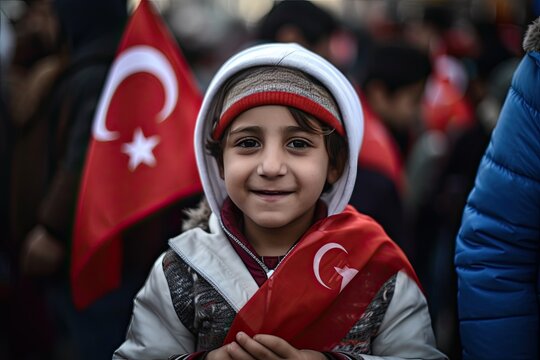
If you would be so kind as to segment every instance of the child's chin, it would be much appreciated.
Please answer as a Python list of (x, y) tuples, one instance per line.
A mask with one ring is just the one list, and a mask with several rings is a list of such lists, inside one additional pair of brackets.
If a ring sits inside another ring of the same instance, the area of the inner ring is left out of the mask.
[(282, 228), (283, 227), (287, 225), (290, 221), (285, 220), (287, 219), (280, 218), (277, 216), (274, 218), (270, 218), (266, 217), (261, 219), (257, 217), (253, 219), (254, 223), (258, 226), (260, 227), (269, 229), (269, 230)]

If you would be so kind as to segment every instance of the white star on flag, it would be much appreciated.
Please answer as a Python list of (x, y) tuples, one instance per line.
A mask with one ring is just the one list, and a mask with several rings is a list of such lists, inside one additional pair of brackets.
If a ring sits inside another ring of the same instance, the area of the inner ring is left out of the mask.
[(342, 282), (340, 292), (344, 289), (347, 284), (351, 281), (358, 272), (356, 269), (352, 269), (347, 266), (342, 267), (344, 268), (333, 267), (342, 277)]
[(153, 166), (156, 164), (156, 160), (152, 151), (159, 142), (159, 136), (155, 136), (145, 137), (141, 128), (139, 127), (134, 131), (133, 142), (123, 144), (122, 148), (122, 152), (127, 154), (129, 157), (129, 161), (128, 168), (133, 172), (137, 168), (139, 164), (143, 163), (149, 166)]

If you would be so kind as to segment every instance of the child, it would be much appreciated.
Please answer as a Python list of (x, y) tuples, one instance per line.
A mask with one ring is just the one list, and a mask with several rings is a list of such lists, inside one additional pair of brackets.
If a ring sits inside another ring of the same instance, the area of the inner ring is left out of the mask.
[(209, 208), (192, 212), (202, 223), (171, 240), (169, 249), (156, 262), (145, 285), (135, 299), (133, 316), (126, 340), (116, 352), (114, 358), (235, 359), (289, 358), (304, 359), (371, 359), (379, 357), (437, 359), (446, 358), (436, 349), (426, 302), (411, 267), (403, 254), (376, 223), (347, 205), (355, 180), (357, 159), (362, 135), (362, 111), (354, 89), (341, 73), (324, 59), (295, 44), (267, 44), (246, 49), (232, 58), (218, 71), (208, 89), (197, 122), (195, 141), (197, 160)]

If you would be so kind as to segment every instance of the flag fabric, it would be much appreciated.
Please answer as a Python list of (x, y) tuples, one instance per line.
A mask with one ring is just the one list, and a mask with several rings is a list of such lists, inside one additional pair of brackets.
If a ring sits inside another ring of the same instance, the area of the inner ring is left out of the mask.
[(434, 71), (427, 80), (426, 87), (422, 101), (422, 113), (425, 121), (425, 125), (428, 130), (438, 130), (446, 133), (469, 128), (474, 124), (475, 119), (474, 110), (466, 96), (465, 92), (467, 77), (465, 68), (458, 60), (450, 56), (444, 55), (437, 55), (434, 60)]
[(201, 94), (185, 60), (163, 22), (147, 0), (142, 0), (128, 22), (114, 61), (109, 71), (93, 122), (92, 133), (79, 193), (73, 237), (70, 274), (73, 298), (76, 307), (81, 309), (118, 286), (121, 280), (122, 246), (121, 234), (122, 230), (161, 208), (202, 189), (198, 175), (193, 146), (193, 135), (196, 118), (202, 99)]
[(388, 237), (377, 223), (349, 206), (342, 213), (331, 216), (314, 225), (264, 284), (242, 308), (236, 316), (225, 340), (225, 344), (232, 342), (240, 330), (251, 336), (258, 334), (271, 334), (282, 338), (297, 348), (321, 351), (329, 351), (345, 336), (359, 319), (384, 283), (402, 269), (415, 281), (419, 283), (412, 267), (401, 250)]

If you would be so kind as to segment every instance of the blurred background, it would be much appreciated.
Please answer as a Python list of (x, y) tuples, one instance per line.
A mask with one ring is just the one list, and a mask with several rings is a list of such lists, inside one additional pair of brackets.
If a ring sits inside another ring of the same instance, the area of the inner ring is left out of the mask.
[[(378, 220), (392, 238), (405, 250), (419, 275), (427, 297), (439, 348), (453, 359), (460, 359), (459, 333), (456, 310), (456, 282), (453, 265), (454, 241), (467, 195), (472, 188), (478, 164), (488, 142), (516, 66), (523, 54), (521, 45), (527, 25), (540, 15), (539, 0), (328, 0), (298, 1), (248, 0), (154, 0), (156, 6), (190, 66), (203, 93), (219, 66), (231, 55), (252, 44), (270, 41), (298, 42), (327, 58), (345, 73), (358, 90), (366, 119), (366, 135), (360, 159), (358, 181), (351, 204)], [(189, 199), (158, 214), (127, 231), (125, 235), (146, 243), (126, 256), (124, 290), (85, 312), (76, 311), (70, 301), (66, 275), (72, 212), (66, 204), (64, 220), (48, 219), (51, 204), (69, 203), (68, 194), (74, 195), (97, 98), (129, 13), (136, 5), (136, 0), (0, 0), (0, 153), (2, 166), (0, 175), (2, 240), (0, 251), (0, 359), (108, 359), (123, 338), (131, 310), (131, 299), (141, 286), (153, 260), (165, 248), (167, 239), (181, 231), (182, 209), (193, 205), (197, 199)], [(96, 89), (84, 99), (94, 99), (93, 104), (65, 103), (66, 83), (77, 79), (78, 88)], [(85, 120), (78, 131), (63, 123), (66, 113), (78, 105)], [(31, 245), (44, 232), (59, 240), (40, 254)], [(83, 139), (72, 157), (65, 158), (76, 139)]]

